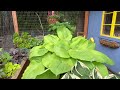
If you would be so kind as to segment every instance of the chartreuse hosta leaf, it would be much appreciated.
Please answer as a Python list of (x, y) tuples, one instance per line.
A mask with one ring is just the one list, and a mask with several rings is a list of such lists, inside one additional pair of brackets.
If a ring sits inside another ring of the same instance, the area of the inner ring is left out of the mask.
[(79, 61), (81, 62), (87, 66), (88, 68), (92, 70), (94, 67), (95, 69), (95, 64), (94, 66), (93, 62), (85, 61)]
[(37, 75), (39, 75), (44, 72), (45, 68), (40, 61), (39, 64), (37, 61), (33, 60), (32, 60), (29, 65), (26, 69), (24, 73), (23, 74), (22, 79), (35, 79)]
[(58, 43), (56, 42), (60, 39), (56, 36), (54, 35), (49, 35), (51, 34), (44, 36), (44, 41), (45, 45), (47, 43), (54, 43), (52, 44)]
[(95, 49), (95, 43), (92, 42), (88, 40), (81, 36), (79, 36), (74, 38), (73, 38), (71, 43), (70, 46), (71, 48), (75, 49), (79, 49), (79, 50), (83, 48), (91, 49)]
[(102, 76), (103, 77), (108, 76), (109, 75), (107, 67), (103, 64), (97, 62), (93, 62), (93, 63), (96, 67), (96, 69)]
[(96, 44), (95, 43), (90, 41), (89, 39), (88, 42), (88, 47), (86, 48), (91, 49), (95, 49)]
[(54, 52), (54, 44), (52, 43), (46, 43), (48, 44), (44, 44), (44, 46), (48, 51), (53, 52)]
[(37, 62), (41, 62), (41, 61), (43, 57), (44, 56), (36, 56), (31, 58), (30, 57), (30, 62), (34, 60)]
[(30, 59), (34, 57), (41, 56), (42, 56), (49, 51), (43, 47), (45, 46), (36, 46), (34, 47), (30, 50), (29, 60)]
[(58, 55), (48, 53), (45, 57), (43, 57), (42, 61), (43, 65), (52, 71), (56, 76), (63, 73), (70, 71), (71, 69), (74, 65), (76, 61), (75, 59), (69, 58), (67, 59), (56, 56)]
[(68, 51), (70, 49), (69, 44), (70, 43), (63, 41), (65, 40), (60, 40), (59, 42), (55, 44), (54, 49), (55, 54), (60, 57), (65, 58), (70, 58)]
[(57, 33), (58, 37), (62, 40), (69, 41), (72, 39), (72, 35), (69, 29), (63, 26), (62, 28), (62, 26), (57, 29)]
[(59, 75), (57, 76), (54, 74), (48, 69), (47, 68), (44, 72), (39, 75), (36, 76), (36, 79), (59, 79)]
[(90, 49), (86, 49), (76, 50), (71, 49), (70, 51), (69, 49), (69, 55), (73, 58), (80, 60), (86, 61), (90, 61), (90, 62), (94, 61), (102, 63), (104, 63), (108, 64), (113, 65), (114, 63), (111, 59), (104, 54), (98, 51)]

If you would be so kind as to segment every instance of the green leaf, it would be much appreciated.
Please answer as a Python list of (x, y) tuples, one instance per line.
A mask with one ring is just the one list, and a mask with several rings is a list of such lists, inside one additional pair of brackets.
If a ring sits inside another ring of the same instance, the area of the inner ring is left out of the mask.
[(94, 61), (102, 63), (104, 63), (108, 64), (113, 65), (114, 63), (109, 57), (104, 54), (100, 52), (95, 50), (87, 49), (75, 50), (71, 49), (70, 51), (69, 49), (69, 55), (73, 58), (85, 61), (92, 61), (90, 62)]
[(94, 62), (93, 62), (96, 67), (97, 71), (104, 77), (109, 75), (108, 70), (106, 66), (100, 63)]
[(94, 66), (93, 62), (85, 61), (79, 61), (85, 64), (88, 68), (92, 70), (94, 67), (95, 69), (95, 64)]
[(39, 63), (34, 60), (32, 60), (29, 65), (26, 69), (24, 73), (23, 74), (22, 79), (35, 79), (37, 75), (39, 75), (44, 72), (45, 68), (40, 61)]
[(35, 46), (37, 47), (33, 47), (30, 51), (29, 59), (34, 58), (32, 57), (42, 56), (48, 52), (49, 51), (42, 46)]
[(45, 56), (44, 55), (42, 59), (42, 63), (45, 67), (49, 68), (51, 66), (49, 66), (51, 62), (52, 64), (52, 58), (51, 60), (52, 53), (48, 52)]
[(92, 42), (88, 40), (81, 36), (80, 36), (73, 38), (71, 43), (70, 46), (72, 49), (79, 49), (79, 50), (84, 48), (91, 49), (95, 49), (95, 43)]
[(68, 51), (69, 50), (69, 46), (68, 42), (63, 41), (65, 40), (60, 40), (59, 42), (55, 44), (54, 49), (55, 54), (59, 56), (59, 57), (66, 58), (70, 58)]
[(95, 49), (96, 44), (92, 42), (89, 40), (88, 41), (88, 47), (86, 48), (91, 49)]
[(83, 44), (84, 40), (85, 42), (86, 40), (84, 37), (80, 36), (73, 38), (71, 43), (70, 46), (71, 48), (75, 48), (75, 49), (79, 46)]
[(37, 62), (41, 62), (41, 61), (43, 57), (44, 56), (38, 56), (30, 58), (30, 63), (33, 59), (34, 60)]
[(8, 52), (4, 52), (1, 56), (2, 58), (7, 60), (8, 61), (12, 59), (12, 55), (11, 57), (10, 54)]
[(36, 79), (59, 79), (59, 75), (57, 76), (54, 74), (48, 69), (46, 70), (42, 73), (43, 74), (37, 75)]
[(44, 46), (48, 51), (53, 52), (54, 52), (54, 44), (52, 43), (46, 43), (48, 44), (44, 44)]
[(59, 38), (63, 40), (70, 41), (72, 39), (72, 35), (68, 28), (67, 28), (63, 26), (62, 28), (62, 26), (57, 29), (57, 34)]
[(71, 69), (74, 65), (76, 61), (77, 60), (75, 60), (71, 58), (68, 59), (62, 58), (59, 57), (54, 54), (51, 55), (50, 53), (48, 54), (44, 57), (43, 57), (42, 61), (43, 65), (52, 71), (56, 76), (63, 73), (70, 71)]
[(52, 44), (58, 43), (56, 42), (60, 39), (56, 36), (54, 35), (49, 35), (51, 34), (44, 36), (44, 41), (45, 45), (47, 43), (54, 43)]

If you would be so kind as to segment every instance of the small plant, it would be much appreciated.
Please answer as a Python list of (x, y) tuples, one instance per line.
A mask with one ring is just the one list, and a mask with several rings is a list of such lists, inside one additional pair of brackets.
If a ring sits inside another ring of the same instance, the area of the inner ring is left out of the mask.
[(21, 66), (18, 64), (14, 64), (11, 62), (12, 58), (12, 56), (10, 56), (10, 54), (2, 49), (1, 47), (0, 50), (0, 78), (10, 78), (15, 72), (18, 68), (19, 67)]
[(12, 57), (11, 62), (19, 64), (21, 64), (22, 60), (27, 60), (28, 58), (29, 49), (24, 49), (26, 48), (22, 49), (24, 48), (20, 49), (22, 48), (11, 48), (9, 52), (9, 53)]
[(92, 64), (93, 65), (98, 68), (97, 69), (101, 75), (102, 77), (109, 76), (108, 71), (105, 65), (103, 64), (106, 64), (113, 65), (114, 63), (111, 59), (104, 54), (96, 50), (95, 49), (95, 43), (80, 36), (72, 38), (72, 35), (69, 29), (65, 27), (61, 26), (62, 27), (58, 27), (56, 31), (57, 33), (57, 35), (48, 35), (44, 36), (44, 42), (42, 45), (33, 47), (30, 51), (29, 56), (30, 63), (23, 74), (22, 79), (59, 79), (64, 74), (71, 71), (71, 69), (75, 66), (77, 61), (83, 62), (87, 62), (84, 64), (89, 65), (90, 68)]
[(49, 26), (49, 30), (47, 31), (54, 32), (52, 33), (56, 35), (56, 32), (59, 27), (64, 27), (68, 28), (71, 32), (73, 34), (74, 34), (76, 27), (69, 24), (71, 23), (68, 22), (58, 22), (54, 24), (50, 24)]
[(18, 64), (14, 64), (11, 62), (9, 62), (5, 64), (5, 68), (3, 70), (5, 73), (7, 77), (8, 78), (14, 75), (15, 72), (19, 69), (20, 69), (20, 65)]
[(0, 49), (0, 65), (3, 66), (4, 65), (12, 59), (12, 55), (11, 57), (10, 54), (2, 49), (1, 47)]
[(41, 45), (42, 44), (42, 40), (36, 39), (38, 38), (33, 37), (26, 32), (23, 32), (20, 36), (18, 33), (14, 33), (13, 38), (13, 43), (14, 43), (16, 47), (21, 48), (25, 48), (30, 49), (35, 46)]

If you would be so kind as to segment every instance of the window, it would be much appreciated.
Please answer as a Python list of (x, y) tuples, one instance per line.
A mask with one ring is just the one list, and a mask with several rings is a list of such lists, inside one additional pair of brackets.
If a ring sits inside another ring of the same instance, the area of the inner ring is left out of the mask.
[(106, 36), (114, 38), (120, 38), (120, 11), (103, 11), (102, 18), (101, 31), (101, 36)]

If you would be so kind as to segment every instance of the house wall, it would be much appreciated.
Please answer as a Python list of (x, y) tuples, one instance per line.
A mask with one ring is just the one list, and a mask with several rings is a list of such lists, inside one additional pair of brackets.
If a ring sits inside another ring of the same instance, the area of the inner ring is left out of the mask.
[(111, 38), (102, 36), (100, 36), (100, 32), (102, 17), (102, 11), (90, 11), (89, 17), (88, 30), (88, 37), (86, 38), (90, 39), (88, 38), (93, 37), (95, 41), (96, 45), (96, 50), (97, 50), (105, 54), (114, 61), (115, 65), (112, 66), (108, 65), (107, 65), (110, 70), (115, 73), (116, 73), (120, 72), (120, 48), (114, 49), (107, 47), (104, 46), (99, 43), (99, 39), (102, 38), (115, 41), (120, 42), (120, 39)]

